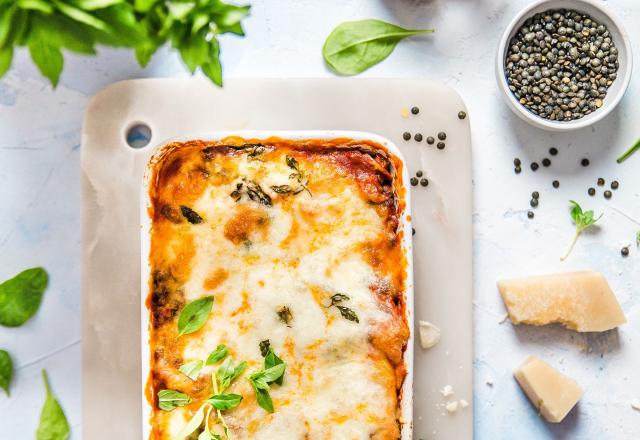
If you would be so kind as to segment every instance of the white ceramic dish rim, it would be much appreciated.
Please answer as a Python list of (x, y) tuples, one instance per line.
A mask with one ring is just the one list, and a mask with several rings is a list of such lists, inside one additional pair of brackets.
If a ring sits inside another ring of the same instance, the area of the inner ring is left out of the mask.
[[(522, 119), (538, 127), (554, 131), (571, 131), (589, 126), (603, 119), (618, 105), (625, 93), (631, 80), (633, 64), (633, 59), (630, 40), (628, 35), (620, 20), (604, 5), (590, 0), (537, 0), (525, 7), (514, 17), (506, 28), (499, 43), (496, 59), (496, 75), (499, 86), (510, 108)], [(614, 41), (620, 55), (625, 57), (626, 65), (623, 72), (621, 65), (616, 81), (620, 81), (621, 85), (614, 96), (607, 95), (603, 107), (580, 119), (566, 122), (551, 121), (538, 116), (529, 111), (520, 104), (508, 87), (504, 66), (505, 53), (512, 36), (526, 19), (538, 12), (549, 9), (558, 9), (560, 8), (575, 9), (592, 15), (590, 8), (598, 11), (612, 22), (620, 37), (620, 41)]]
[(408, 187), (409, 177), (407, 164), (398, 147), (385, 137), (371, 133), (358, 131), (306, 130), (228, 130), (224, 131), (214, 131), (203, 135), (183, 136), (165, 140), (151, 149), (152, 153), (146, 166), (143, 181), (140, 207), (141, 235), (141, 325), (142, 421), (143, 439), (149, 439), (151, 427), (149, 423), (151, 408), (146, 397), (146, 386), (148, 378), (150, 361), (149, 332), (149, 312), (146, 306), (146, 300), (148, 293), (148, 282), (150, 275), (150, 267), (148, 263), (148, 257), (150, 250), (150, 231), (151, 225), (147, 210), (149, 206), (148, 191), (150, 164), (157, 153), (166, 145), (173, 142), (182, 142), (195, 139), (206, 140), (216, 140), (231, 136), (239, 136), (246, 139), (264, 139), (272, 137), (295, 140), (312, 139), (327, 139), (348, 138), (356, 140), (369, 140), (382, 145), (402, 162), (402, 184), (405, 189), (405, 211), (401, 219), (400, 227), (403, 232), (403, 247), (407, 261), (406, 296), (406, 315), (410, 329), (410, 334), (404, 357), (407, 373), (402, 389), (402, 396), (400, 416), (402, 423), (401, 440), (411, 440), (413, 431), (414, 323), (414, 294), (411, 210), (411, 195)]

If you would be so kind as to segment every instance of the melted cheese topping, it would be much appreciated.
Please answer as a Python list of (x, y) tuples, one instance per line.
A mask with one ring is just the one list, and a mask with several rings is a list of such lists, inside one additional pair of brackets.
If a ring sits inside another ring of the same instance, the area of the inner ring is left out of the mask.
[[(221, 343), (227, 345), (235, 361), (245, 360), (250, 367), (227, 391), (244, 396), (240, 406), (224, 413), (234, 439), (399, 439), (399, 392), (405, 372), (402, 356), (409, 333), (404, 308), (404, 283), (406, 264), (396, 229), (402, 205), (382, 182), (376, 190), (363, 171), (378, 177), (380, 158), (358, 148), (344, 149), (270, 139), (262, 142), (267, 150), (253, 156), (250, 149), (231, 150), (217, 145), (188, 144), (167, 146), (155, 162), (151, 190), (152, 243), (150, 259), (154, 276), (150, 284), (152, 365), (148, 390), (152, 405), (152, 440), (173, 439), (212, 392), (209, 376), (215, 366), (205, 367), (195, 383), (177, 371), (180, 365), (192, 360), (204, 359)], [(258, 406), (246, 376), (264, 366), (258, 343), (266, 339), (287, 365), (283, 385), (270, 387), (275, 410), (271, 415)], [(177, 317), (183, 305), (209, 294), (215, 298), (212, 311), (203, 329), (177, 339)], [(190, 395), (193, 403), (169, 412), (159, 410), (154, 396), (161, 389), (175, 389)], [(334, 294), (345, 293), (350, 299), (340, 303), (356, 312), (359, 323), (344, 318), (336, 307), (328, 307)], [(200, 215), (202, 223), (192, 224), (177, 216), (179, 206), (186, 205)], [(251, 199), (245, 191), (255, 181), (271, 200), (271, 204)], [(285, 324), (276, 312), (286, 306), (293, 318)], [(296, 176), (286, 157), (295, 157), (303, 177)], [(288, 185), (293, 193), (279, 194), (271, 187)], [(245, 140), (225, 139), (226, 144), (244, 145)], [(351, 154), (351, 166), (343, 166), (345, 154)], [(384, 194), (393, 199), (388, 204), (380, 203)], [(382, 147), (376, 146), (376, 154), (388, 156)], [(219, 424), (211, 430), (222, 435)], [(399, 163), (388, 162), (390, 171)]]

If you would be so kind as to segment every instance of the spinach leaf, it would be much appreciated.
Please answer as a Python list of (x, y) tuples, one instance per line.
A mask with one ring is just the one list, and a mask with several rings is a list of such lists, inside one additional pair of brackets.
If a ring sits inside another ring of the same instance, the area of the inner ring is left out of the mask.
[(223, 411), (235, 408), (240, 404), (242, 400), (242, 396), (237, 394), (218, 394), (213, 396), (207, 400), (212, 406), (219, 410)]
[(211, 365), (220, 361), (227, 357), (229, 352), (227, 346), (223, 344), (219, 344), (215, 350), (210, 354), (206, 361), (206, 365)]
[(13, 278), (6, 281), (0, 285), (0, 325), (11, 327), (16, 327), (22, 325), (36, 313), (41, 303), (42, 297), (48, 283), (48, 276), (46, 271), (40, 267), (25, 270)]
[(345, 22), (337, 26), (326, 39), (323, 49), (323, 56), (328, 66), (337, 73), (343, 75), (354, 75), (360, 73), (387, 58), (399, 42), (407, 37), (433, 32), (433, 29), (410, 30), (380, 20), (369, 19), (365, 20)]
[(10, 392), (9, 388), (12, 380), (13, 374), (13, 365), (12, 360), (8, 352), (4, 350), (0, 350), (0, 387), (6, 392), (7, 396), (10, 396)]
[(196, 360), (182, 365), (179, 369), (179, 371), (188, 377), (193, 381), (196, 381), (203, 366), (203, 360)]
[(196, 300), (186, 305), (180, 313), (178, 320), (178, 337), (195, 332), (205, 325), (206, 321), (207, 321), (213, 305), (214, 297), (212, 296), (207, 296)]
[(158, 392), (158, 405), (161, 410), (167, 411), (171, 411), (175, 408), (185, 406), (191, 403), (191, 398), (186, 394), (178, 391), (165, 389)]
[(46, 399), (42, 408), (39, 425), (36, 434), (36, 440), (65, 440), (69, 438), (70, 431), (70, 427), (63, 410), (59, 403), (53, 395), (48, 380), (47, 373), (43, 369), (43, 375), (46, 391)]

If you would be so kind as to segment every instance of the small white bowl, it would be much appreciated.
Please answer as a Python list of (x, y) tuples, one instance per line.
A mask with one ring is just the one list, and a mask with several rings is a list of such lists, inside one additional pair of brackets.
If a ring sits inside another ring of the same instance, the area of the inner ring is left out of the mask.
[[(631, 45), (627, 34), (620, 21), (600, 3), (596, 4), (593, 0), (537, 0), (525, 8), (510, 22), (501, 38), (496, 59), (496, 75), (498, 83), (508, 105), (514, 113), (524, 120), (537, 127), (552, 131), (568, 131), (587, 127), (602, 119), (612, 111), (620, 101), (628, 87), (631, 78), (632, 68), (632, 58)], [(618, 75), (616, 79), (609, 88), (603, 103), (602, 107), (579, 119), (570, 121), (554, 121), (543, 118), (531, 112), (520, 103), (509, 89), (506, 77), (505, 66), (505, 60), (511, 39), (527, 19), (538, 13), (558, 9), (569, 9), (584, 13), (605, 26), (610, 33), (613, 42), (618, 50), (618, 60), (619, 64)]]

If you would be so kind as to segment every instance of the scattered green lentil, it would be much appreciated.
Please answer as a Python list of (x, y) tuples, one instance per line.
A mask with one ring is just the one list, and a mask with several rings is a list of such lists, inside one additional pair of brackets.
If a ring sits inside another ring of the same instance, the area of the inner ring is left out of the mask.
[(533, 211), (528, 211), (527, 215), (529, 219), (533, 219), (535, 215)]
[(418, 178), (423, 176), (423, 171), (419, 170), (416, 173), (416, 177), (418, 177)]
[(521, 168), (520, 166), (516, 166), (514, 170), (516, 174), (522, 173), (521, 172)]
[(540, 195), (538, 191), (534, 191), (533, 193), (532, 191), (532, 198), (535, 199), (539, 199)]
[(597, 179), (597, 185), (600, 186), (604, 186), (606, 182), (605, 183), (605, 179), (600, 177), (600, 178)]
[(584, 157), (581, 161), (581, 165), (584, 167), (586, 167), (590, 165), (590, 163), (589, 159), (585, 158)]
[(466, 112), (462, 111), (461, 110), (458, 114), (458, 118), (461, 120), (465, 119), (467, 115)]
[(417, 115), (419, 112), (420, 111), (418, 107), (416, 106), (415, 106), (411, 108), (411, 113), (415, 115)]
[(445, 147), (446, 146), (444, 142), (439, 142), (437, 143), (437, 147), (439, 150), (443, 150)]
[(521, 164), (521, 160), (519, 158), (515, 158), (514, 161), (514, 165), (516, 166), (520, 166)]
[(414, 137), (414, 140), (418, 142), (421, 142), (423, 139), (423, 135), (419, 133), (416, 133)]
[(549, 167), (551, 164), (551, 163), (550, 159), (546, 158), (545, 157), (542, 161), (542, 165), (545, 167)]
[(531, 166), (532, 171), (537, 171), (539, 167), (538, 163), (537, 162), (533, 162), (532, 161)]
[(420, 180), (420, 185), (424, 187), (428, 186), (429, 183), (428, 180), (429, 179), (423, 178), (421, 179)]
[(539, 200), (534, 198), (533, 197), (530, 201), (530, 206), (535, 208), (536, 207), (538, 206), (539, 202)]
[(403, 138), (406, 142), (407, 141), (411, 139), (411, 134), (408, 132), (404, 132), (403, 134)]
[(590, 196), (594, 196), (596, 194), (596, 190), (592, 187), (588, 189), (588, 193)]
[(431, 145), (432, 144), (434, 144), (435, 140), (432, 136), (428, 136), (427, 139), (427, 143)]
[(608, 190), (607, 189), (604, 193), (604, 197), (607, 199), (611, 199), (612, 196), (612, 192)]
[(559, 188), (560, 184), (561, 183), (557, 180), (554, 180), (552, 183), (553, 187), (555, 188)]
[(446, 140), (446, 136), (447, 137), (445, 132), (439, 132), (437, 135), (438, 139), (442, 141)]
[(612, 180), (611, 187), (613, 190), (617, 190), (619, 187), (619, 182), (615, 180), (613, 182)]
[(413, 176), (410, 180), (410, 184), (413, 186), (417, 186), (419, 182), (418, 178), (414, 177)]
[(557, 148), (553, 147), (549, 149), (549, 151), (550, 155), (555, 156), (559, 153), (558, 152)]
[(629, 248), (626, 246), (621, 249), (621, 253), (623, 257), (627, 257), (629, 254)]

